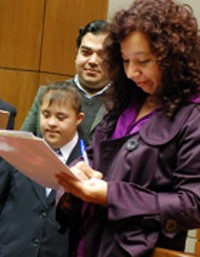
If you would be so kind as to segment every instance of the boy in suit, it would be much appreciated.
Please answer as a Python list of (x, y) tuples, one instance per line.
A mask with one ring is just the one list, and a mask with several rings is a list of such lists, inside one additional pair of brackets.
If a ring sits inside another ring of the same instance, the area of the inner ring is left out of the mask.
[[(58, 231), (59, 227), (55, 220), (55, 191), (41, 186), (33, 181), (29, 179), (4, 160), (0, 160), (0, 256), (9, 257), (67, 257), (68, 239), (68, 232), (61, 235)], [(40, 99), (40, 121), (42, 134), (44, 139), (50, 146), (54, 150), (58, 149), (63, 155), (58, 157), (64, 162), (68, 164), (80, 155), (79, 139), (77, 131), (77, 128), (83, 119), (84, 115), (81, 111), (81, 97), (78, 91), (68, 82), (59, 82), (45, 87)]]

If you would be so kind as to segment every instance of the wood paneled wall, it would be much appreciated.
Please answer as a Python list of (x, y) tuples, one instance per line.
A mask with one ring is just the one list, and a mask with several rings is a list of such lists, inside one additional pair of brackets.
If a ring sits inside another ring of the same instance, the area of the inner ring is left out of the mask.
[(196, 230), (198, 231), (196, 232), (197, 234), (196, 233), (197, 240), (195, 244), (195, 253), (199, 255), (197, 256), (200, 256), (200, 228)]
[(38, 88), (42, 84), (47, 84), (52, 81), (63, 80), (70, 78), (75, 74), (74, 62), (75, 50), (75, 41), (80, 27), (95, 19), (107, 19), (108, 0), (37, 0), (32, 1), (22, 0), (1, 0), (0, 3), (0, 97), (14, 105), (18, 110), (15, 129), (19, 129), (32, 103)]

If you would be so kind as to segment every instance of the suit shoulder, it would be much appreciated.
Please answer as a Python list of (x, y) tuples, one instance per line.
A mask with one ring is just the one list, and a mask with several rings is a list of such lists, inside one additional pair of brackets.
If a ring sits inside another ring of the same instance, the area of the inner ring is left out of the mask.
[(0, 109), (3, 110), (8, 111), (13, 114), (16, 114), (16, 108), (12, 105), (9, 103), (8, 103), (5, 101), (1, 99), (0, 100)]

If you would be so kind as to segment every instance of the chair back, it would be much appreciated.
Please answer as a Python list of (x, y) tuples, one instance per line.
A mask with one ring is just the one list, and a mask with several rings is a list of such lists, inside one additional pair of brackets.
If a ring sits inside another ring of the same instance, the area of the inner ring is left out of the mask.
[(200, 256), (196, 256), (198, 255), (194, 253), (189, 253), (178, 251), (171, 250), (167, 249), (161, 248), (156, 247), (151, 256), (152, 257), (198, 257)]

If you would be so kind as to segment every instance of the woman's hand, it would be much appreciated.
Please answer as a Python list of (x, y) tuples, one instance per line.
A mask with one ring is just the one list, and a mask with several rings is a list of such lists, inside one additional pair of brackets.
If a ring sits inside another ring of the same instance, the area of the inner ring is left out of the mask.
[(91, 178), (97, 178), (101, 179), (103, 177), (102, 173), (97, 171), (93, 169), (84, 162), (80, 161), (82, 162), (79, 162), (74, 166), (71, 168), (71, 171), (79, 178), (81, 179), (79, 180), (87, 180)]
[(86, 202), (104, 205), (107, 205), (107, 182), (106, 182), (101, 179), (103, 174), (99, 172), (94, 170), (85, 163), (84, 162), (80, 162), (75, 165), (75, 166), (71, 168), (71, 170), (74, 174), (80, 178), (80, 180), (73, 178), (64, 172), (62, 172), (56, 176), (60, 185), (66, 189), (66, 191), (81, 199)]

